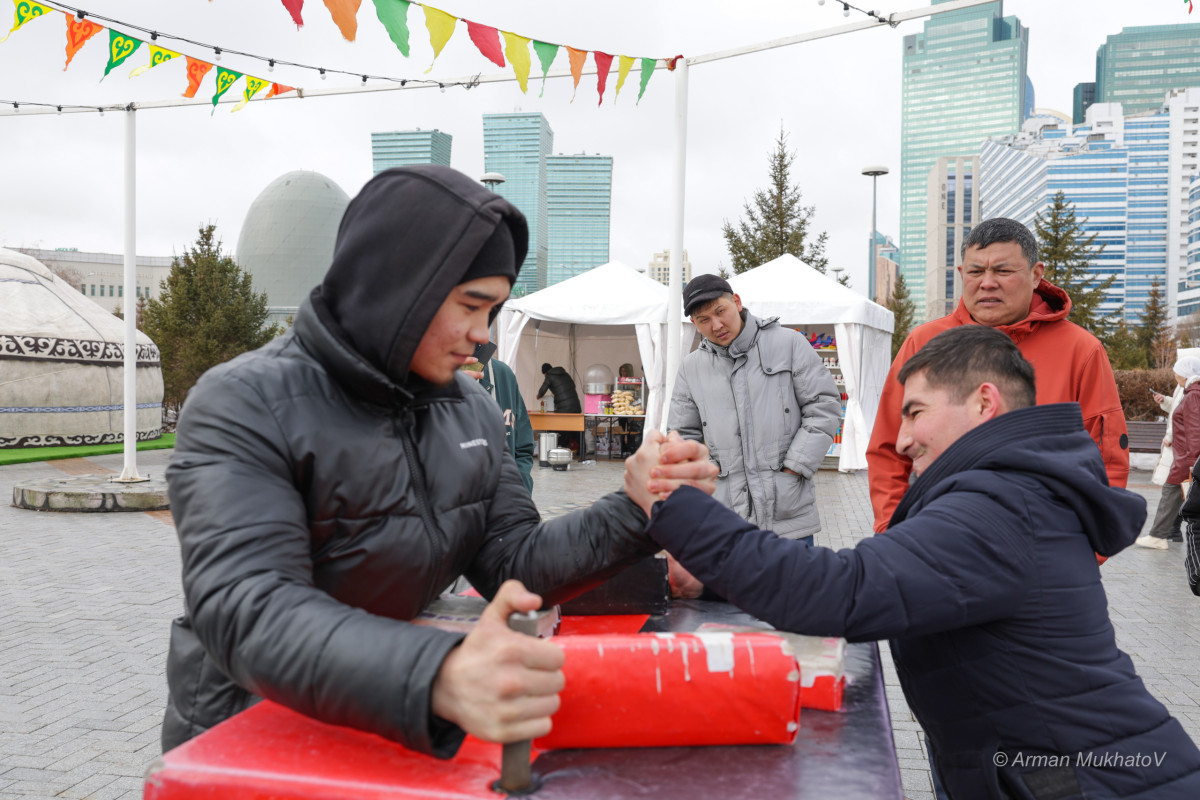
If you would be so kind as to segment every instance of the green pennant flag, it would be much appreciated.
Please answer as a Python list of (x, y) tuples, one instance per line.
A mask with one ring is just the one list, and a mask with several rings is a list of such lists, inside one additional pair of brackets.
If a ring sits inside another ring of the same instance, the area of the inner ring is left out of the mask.
[(639, 103), (656, 66), (656, 59), (648, 58), (642, 58), (640, 72), (640, 86), (637, 101)]
[(143, 41), (125, 35), (113, 29), (109, 29), (110, 36), (109, 59), (103, 78), (107, 76), (111, 70), (123, 63), (142, 45)]
[(243, 74), (221, 67), (217, 67), (216, 90), (212, 100), (213, 106), (213, 113), (215, 113), (215, 109), (221, 96), (225, 93), (241, 78)]
[(409, 31), (407, 23), (407, 14), (411, 3), (407, 0), (374, 0), (378, 17), (393, 42), (404, 57), (409, 57)]
[(543, 71), (543, 78), (542, 89), (538, 96), (541, 97), (544, 93), (544, 89), (547, 73), (555, 58), (560, 45), (533, 40), (533, 45)]

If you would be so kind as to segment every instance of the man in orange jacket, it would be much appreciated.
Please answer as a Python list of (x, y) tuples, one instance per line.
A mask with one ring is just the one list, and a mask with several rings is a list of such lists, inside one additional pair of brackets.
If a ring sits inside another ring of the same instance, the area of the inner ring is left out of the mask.
[(907, 488), (912, 461), (896, 451), (903, 389), (895, 378), (906, 361), (939, 332), (960, 325), (978, 324), (996, 328), (1010, 336), (1026, 359), (1035, 367), (1037, 386), (1036, 404), (1076, 402), (1081, 406), (1085, 427), (1100, 449), (1111, 486), (1126, 487), (1129, 465), (1127, 428), (1111, 367), (1104, 347), (1096, 337), (1067, 319), (1072, 301), (1062, 289), (1042, 279), (1044, 264), (1039, 261), (1037, 241), (1025, 226), (1011, 219), (993, 218), (974, 228), (962, 246), (962, 263), (958, 268), (963, 280), (963, 298), (953, 313), (911, 330), (893, 362), (883, 390), (867, 454), (869, 483), (876, 532), (883, 532)]

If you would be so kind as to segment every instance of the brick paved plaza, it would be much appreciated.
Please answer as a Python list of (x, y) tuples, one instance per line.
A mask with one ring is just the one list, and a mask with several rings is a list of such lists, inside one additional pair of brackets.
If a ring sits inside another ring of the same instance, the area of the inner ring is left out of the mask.
[[(159, 755), (158, 731), (165, 700), (164, 663), (169, 621), (181, 612), (178, 549), (168, 512), (79, 514), (36, 513), (8, 507), (12, 484), (30, 478), (120, 470), (121, 455), (0, 467), (0, 645), (0, 798), (139, 798), (143, 770)], [(1181, 545), (1173, 543), (1166, 552), (1133, 547), (1105, 564), (1103, 573), (1120, 645), (1132, 656), (1142, 678), (1194, 737), (1200, 741), (1200, 598), (1192, 597), (1183, 578)], [(820, 473), (818, 495), (824, 528), (817, 543), (846, 548), (871, 530), (865, 474)], [(535, 468), (535, 497), (545, 516), (554, 516), (622, 485), (620, 463), (604, 462), (567, 473)], [(884, 646), (889, 698), (906, 795), (912, 800), (933, 798), (919, 729), (904, 703)], [(161, 476), (171, 451), (139, 453), (139, 469)], [(1131, 487), (1156, 505), (1159, 489), (1149, 484), (1147, 472), (1134, 472)]]

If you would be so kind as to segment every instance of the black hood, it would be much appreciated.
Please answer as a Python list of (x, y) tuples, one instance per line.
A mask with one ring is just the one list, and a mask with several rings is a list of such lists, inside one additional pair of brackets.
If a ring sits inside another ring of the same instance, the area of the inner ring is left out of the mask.
[(348, 206), (339, 227), (332, 264), (321, 285), (313, 289), (310, 298), (317, 315), (333, 334), (370, 364), (400, 386), (407, 382), (411, 359), (428, 325), (453, 287), (461, 283), (477, 254), (500, 225), (508, 225), (518, 272), (527, 252), (528, 235), (525, 217), (515, 206), (469, 177), (448, 167), (422, 165), (386, 170), (370, 180)]

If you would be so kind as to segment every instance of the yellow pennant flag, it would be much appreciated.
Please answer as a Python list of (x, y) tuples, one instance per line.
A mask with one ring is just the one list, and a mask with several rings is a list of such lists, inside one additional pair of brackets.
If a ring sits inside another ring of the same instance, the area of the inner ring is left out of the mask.
[[(453, 34), (457, 20), (457, 18), (447, 13), (428, 6), (424, 6), (427, 27), (430, 33), (431, 44), (434, 51), (434, 62)], [(433, 62), (425, 72), (430, 72), (433, 67)]]
[(150, 45), (151, 58), (148, 64), (140, 66), (131, 71), (129, 78), (141, 75), (160, 64), (180, 56), (180, 54), (154, 45)]
[(10, 31), (1, 38), (0, 42), (7, 40), (11, 34), (28, 22), (40, 16), (50, 13), (54, 10), (40, 3), (29, 0), (14, 0), (15, 10), (14, 24)]
[(505, 31), (501, 31), (506, 43), (505, 54), (514, 71), (520, 88), (523, 93), (527, 93), (527, 84), (531, 63), (528, 47), (530, 39)]
[(618, 79), (615, 90), (614, 101), (616, 100), (630, 70), (635, 61), (634, 57), (622, 56), (619, 56), (619, 64)]
[(243, 94), (243, 100), (236, 104), (231, 111), (238, 111), (245, 107), (250, 101), (253, 96), (272, 82), (246, 75), (246, 85)]

